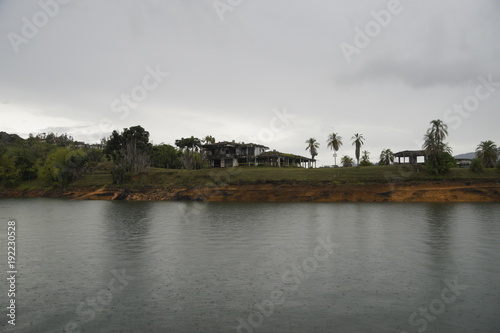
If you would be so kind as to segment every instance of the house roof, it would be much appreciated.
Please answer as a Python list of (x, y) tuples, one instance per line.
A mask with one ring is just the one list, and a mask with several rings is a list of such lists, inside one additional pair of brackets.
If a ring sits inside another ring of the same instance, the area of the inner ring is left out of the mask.
[(412, 156), (426, 156), (427, 154), (425, 150), (404, 150), (406, 151), (401, 151), (394, 154), (395, 157), (400, 157), (407, 156), (405, 157)]
[(242, 143), (234, 142), (222, 141), (224, 142), (219, 142), (211, 144), (205, 144), (201, 146), (206, 148), (213, 147), (219, 147), (217, 148), (224, 147), (260, 147), (265, 149), (269, 149), (269, 147), (263, 145), (252, 143)]
[(313, 159), (306, 157), (298, 155), (291, 154), (279, 152), (277, 151), (268, 151), (270, 152), (266, 152), (259, 155), (258, 158), (275, 157), (279, 157), (283, 158), (285, 157), (295, 159), (300, 159), (305, 161), (309, 161)]

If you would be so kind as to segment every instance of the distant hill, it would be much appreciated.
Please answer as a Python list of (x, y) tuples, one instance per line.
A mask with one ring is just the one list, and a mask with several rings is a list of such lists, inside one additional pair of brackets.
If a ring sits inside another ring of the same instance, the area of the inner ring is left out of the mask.
[(474, 159), (475, 157), (475, 152), (471, 152), (470, 153), (460, 154), (453, 157), (456, 159)]
[(10, 144), (22, 142), (25, 140), (18, 135), (16, 134), (10, 134), (2, 131), (1, 133), (0, 131), (0, 141), (4, 144)]

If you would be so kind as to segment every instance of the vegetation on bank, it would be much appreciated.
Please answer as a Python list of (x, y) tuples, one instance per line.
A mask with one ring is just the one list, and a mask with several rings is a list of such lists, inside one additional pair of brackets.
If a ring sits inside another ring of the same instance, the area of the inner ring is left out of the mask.
[[(14, 134), (0, 132), (0, 188), (34, 189), (67, 188), (73, 186), (101, 187), (106, 185), (164, 187), (198, 187), (247, 184), (281, 183), (286, 184), (304, 183), (313, 184), (345, 184), (392, 183), (413, 181), (497, 180), (500, 174), (499, 150), (495, 143), (490, 140), (481, 142), (476, 149), (476, 158), (469, 169), (458, 169), (450, 147), (444, 141), (448, 134), (447, 125), (440, 120), (433, 120), (424, 138), (423, 148), (427, 157), (427, 165), (394, 165), (394, 153), (389, 149), (383, 149), (377, 166), (370, 161), (370, 151), (360, 151), (365, 139), (362, 134), (356, 134), (351, 138), (358, 167), (352, 168), (354, 159), (345, 154), (340, 160), (343, 168), (322, 168), (318, 169), (262, 167), (240, 167), (228, 169), (211, 169), (203, 149), (203, 144), (216, 142), (211, 135), (201, 140), (192, 136), (175, 140), (175, 146), (164, 144), (154, 145), (149, 142), (149, 132), (140, 126), (126, 128), (120, 133), (114, 130), (110, 137), (102, 139), (100, 144), (91, 145), (76, 141), (68, 135), (46, 134), (31, 135), (26, 140)], [(331, 133), (326, 144), (336, 153), (342, 145), (342, 138), (336, 133)], [(305, 142), (313, 159), (318, 153), (319, 144), (314, 137)]]
[[(500, 173), (493, 169), (487, 169), (481, 173), (475, 174), (464, 168), (453, 168), (445, 175), (430, 175), (424, 171), (424, 166), (393, 165), (387, 166), (375, 166), (360, 168), (322, 168), (310, 169), (290, 167), (279, 168), (271, 167), (240, 167), (224, 169), (200, 169), (196, 170), (149, 168), (144, 172), (134, 173), (128, 181), (118, 185), (114, 184), (110, 171), (113, 167), (111, 162), (101, 163), (100, 168), (108, 170), (97, 170), (67, 185), (64, 189), (71, 190), (82, 188), (118, 187), (127, 188), (164, 188), (168, 189), (183, 188), (199, 188), (232, 185), (263, 184), (284, 184), (323, 185), (330, 184), (337, 185), (352, 184), (350, 185), (420, 182), (428, 181), (463, 182), (482, 182), (489, 181), (496, 182), (500, 181)], [(47, 190), (51, 189), (38, 179), (20, 183), (16, 188), (20, 190)]]

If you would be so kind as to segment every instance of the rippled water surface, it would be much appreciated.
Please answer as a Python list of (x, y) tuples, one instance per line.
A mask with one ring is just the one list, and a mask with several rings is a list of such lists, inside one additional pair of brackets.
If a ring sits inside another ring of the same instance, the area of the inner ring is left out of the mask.
[(53, 199), (1, 199), (0, 216), (4, 230), (0, 240), (4, 255), (2, 267), (6, 276), (6, 225), (9, 218), (17, 221), (17, 315), (15, 328), (7, 324), (7, 281), (3, 285), (1, 295), (3, 314), (0, 330), (8, 332), (339, 332), (500, 332), (500, 204), (288, 203), (216, 203), (205, 205), (197, 203), (77, 201)]

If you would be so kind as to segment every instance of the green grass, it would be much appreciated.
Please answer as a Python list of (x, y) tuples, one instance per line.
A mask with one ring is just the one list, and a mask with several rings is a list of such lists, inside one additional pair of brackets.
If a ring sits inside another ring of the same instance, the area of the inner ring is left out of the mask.
[[(147, 172), (133, 175), (130, 181), (119, 187), (150, 187), (173, 188), (191, 188), (246, 184), (360, 184), (379, 183), (425, 181), (500, 181), (500, 172), (494, 169), (485, 169), (484, 173), (476, 174), (467, 169), (459, 168), (452, 169), (448, 174), (441, 176), (435, 176), (427, 174), (422, 167), (414, 167), (406, 166), (382, 166), (339, 168), (322, 168), (314, 169), (292, 168), (256, 167), (242, 167), (223, 169), (179, 170), (154, 168), (149, 168)], [(111, 175), (103, 170), (89, 174), (67, 186), (70, 187), (100, 187), (113, 185)], [(18, 188), (23, 190), (42, 189), (50, 189), (39, 180), (22, 183)]]
[[(243, 167), (224, 169), (178, 170), (151, 168), (147, 172), (136, 175), (124, 186), (140, 186), (172, 188), (181, 187), (191, 188), (198, 187), (224, 185), (253, 184), (275, 184), (279, 183), (286, 184), (356, 184), (418, 181), (437, 181), (500, 180), (500, 173), (493, 169), (486, 169), (484, 173), (478, 174), (472, 173), (468, 169), (458, 168), (452, 169), (448, 174), (441, 176), (435, 176), (427, 174), (422, 167), (402, 166), (371, 166), (373, 167), (347, 168), (322, 168), (314, 169), (292, 168), (254, 167)], [(76, 186), (100, 186), (112, 184), (110, 174), (96, 174), (88, 175), (72, 184)]]

